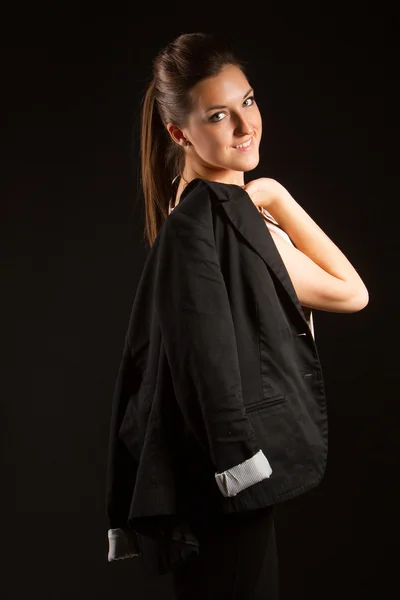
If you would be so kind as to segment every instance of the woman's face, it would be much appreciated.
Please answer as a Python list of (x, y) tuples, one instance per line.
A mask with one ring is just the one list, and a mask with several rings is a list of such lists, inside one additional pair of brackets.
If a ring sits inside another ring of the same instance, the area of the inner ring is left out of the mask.
[[(239, 179), (230, 171), (235, 171), (240, 178), (244, 172), (254, 169), (259, 161), (259, 145), (262, 133), (262, 121), (260, 112), (254, 99), (254, 93), (246, 77), (238, 66), (227, 64), (218, 75), (203, 80), (191, 89), (192, 109), (186, 127), (178, 131), (177, 140), (185, 147), (185, 141), (180, 138), (180, 131), (191, 144), (186, 150), (186, 165), (189, 169), (206, 177), (228, 179)], [(250, 146), (242, 148), (236, 146), (250, 141)]]

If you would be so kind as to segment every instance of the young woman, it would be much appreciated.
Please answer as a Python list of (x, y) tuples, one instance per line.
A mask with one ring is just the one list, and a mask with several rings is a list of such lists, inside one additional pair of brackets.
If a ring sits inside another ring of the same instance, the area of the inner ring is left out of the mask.
[[(268, 246), (268, 251), (279, 253), (314, 337), (311, 309), (338, 312), (357, 312), (368, 304), (368, 292), (361, 278), (345, 256), (279, 182), (270, 178), (260, 178), (245, 184), (243, 174), (258, 166), (262, 123), (255, 92), (247, 78), (242, 64), (222, 42), (210, 35), (194, 33), (181, 35), (158, 54), (154, 62), (153, 79), (148, 88), (143, 103), (141, 149), (147, 240), (152, 247), (163, 225), (170, 218), (189, 225), (189, 202), (193, 208), (205, 188), (193, 185), (200, 180), (228, 194), (237, 186), (248, 195), (261, 214), (275, 247)], [(235, 508), (213, 518), (202, 514), (201, 506), (206, 504), (206, 497), (198, 499), (197, 509), (192, 511), (191, 527), (200, 543), (198, 555), (173, 572), (173, 584), (177, 600), (213, 599), (274, 600), (278, 598), (278, 571), (273, 517), (274, 503), (252, 510), (239, 510), (233, 503), (243, 489), (250, 490), (250, 478), (257, 470), (257, 483), (271, 475), (271, 467), (266, 458), (258, 453), (249, 460), (226, 471), (224, 482), (215, 476), (221, 492)], [(299, 445), (291, 447), (279, 422), (288, 414), (273, 394), (268, 394), (273, 401), (263, 417), (264, 423), (271, 423), (270, 455), (275, 456), (274, 446), (281, 443), (282, 483), (277, 484), (275, 498), (285, 489), (284, 499), (302, 493), (301, 472), (307, 481), (313, 467), (304, 464), (303, 455), (293, 456), (294, 449), (309, 446), (304, 455), (324, 447), (317, 434), (322, 421), (317, 405), (303, 409), (304, 420), (310, 419), (309, 430), (305, 424), (294, 425)], [(286, 325), (278, 323), (269, 333), (276, 336), (276, 353), (283, 356), (283, 373), (286, 353), (297, 352), (304, 357), (306, 352)], [(200, 261), (190, 263), (185, 276), (192, 276), (197, 263), (205, 282), (217, 280), (216, 272), (207, 271), (209, 240)], [(245, 247), (243, 257), (236, 260), (233, 271), (235, 282), (240, 281), (239, 269), (256, 270), (256, 263)], [(270, 288), (275, 297), (268, 309), (280, 316), (279, 300), (284, 292)], [(180, 236), (180, 256), (185, 253), (185, 242), (190, 262), (190, 232)], [(164, 257), (159, 267), (164, 284), (168, 285), (168, 257)], [(314, 390), (299, 377), (299, 385), (310, 400)], [(263, 328), (270, 315), (264, 307), (260, 306), (259, 322)], [(231, 282), (231, 287), (246, 307), (246, 294)], [(179, 304), (170, 325), (169, 332), (180, 323)], [(258, 361), (253, 359), (246, 367), (243, 385), (247, 376), (250, 385), (250, 371)], [(188, 209), (170, 216), (182, 199)], [(250, 464), (247, 473), (239, 467), (252, 461), (256, 455), (261, 462)], [(243, 312), (234, 319), (236, 324), (251, 318)], [(247, 349), (238, 348), (239, 354), (248, 355), (252, 341), (249, 336)], [(213, 298), (205, 298), (202, 312), (212, 306)], [(170, 345), (170, 356), (179, 356), (179, 350)], [(268, 395), (266, 375), (263, 380), (264, 399)], [(258, 225), (250, 213), (250, 204), (247, 223)], [(288, 390), (288, 399), (295, 405), (298, 400)], [(223, 483), (238, 487), (234, 491), (225, 489)], [(279, 459), (275, 458), (276, 474), (279, 479)], [(279, 347), (279, 331), (286, 338)], [(237, 225), (244, 214), (235, 213)], [(254, 272), (248, 281), (255, 282), (258, 275)], [(309, 356), (316, 354), (310, 341)], [(289, 379), (281, 385), (290, 391)], [(240, 341), (244, 329), (235, 333)], [(275, 351), (273, 346), (268, 348), (269, 356)], [(304, 491), (312, 485), (311, 478)], [(309, 336), (300, 332), (297, 336)]]

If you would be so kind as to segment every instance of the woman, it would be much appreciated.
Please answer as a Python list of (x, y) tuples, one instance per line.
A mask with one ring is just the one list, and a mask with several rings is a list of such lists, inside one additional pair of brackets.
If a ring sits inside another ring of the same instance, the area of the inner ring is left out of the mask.
[[(311, 319), (311, 309), (339, 312), (357, 312), (368, 304), (368, 292), (357, 272), (339, 249), (324, 233), (281, 184), (271, 178), (261, 178), (244, 184), (244, 173), (255, 168), (259, 161), (259, 148), (262, 132), (262, 121), (253, 90), (241, 64), (226, 47), (212, 36), (198, 33), (181, 35), (160, 52), (155, 61), (153, 79), (147, 91), (143, 105), (141, 146), (142, 162), (142, 179), (146, 212), (146, 236), (152, 247), (163, 225), (182, 200), (189, 206), (190, 195), (196, 193), (194, 184), (197, 180), (224, 186), (238, 186), (247, 193), (262, 215), (289, 276), (301, 305)], [(278, 595), (277, 559), (273, 518), (275, 505), (248, 511), (232, 511), (214, 518), (203, 515), (201, 507), (206, 499), (200, 498), (198, 509), (191, 512), (191, 526), (200, 543), (200, 553), (173, 572), (173, 584), (177, 600), (204, 598), (242, 598), (247, 600), (276, 599)], [(235, 469), (225, 471), (232, 477), (223, 481), (215, 478), (223, 496), (240, 498), (238, 492), (250, 486), (249, 480), (239, 478), (252, 475), (251, 468), (246, 475)], [(266, 457), (258, 453), (257, 482), (271, 476), (271, 467)], [(160, 276), (168, 283), (168, 256), (159, 264)], [(278, 405), (273, 422), (279, 428), (279, 415), (286, 414)], [(298, 482), (293, 485), (294, 495), (302, 492)], [(169, 323), (171, 332), (180, 318), (178, 310), (175, 323)], [(302, 463), (300, 454), (291, 464)], [(275, 290), (277, 312), (279, 294)], [(224, 484), (234, 486), (231, 490), (224, 488)], [(285, 493), (290, 497), (290, 484)], [(305, 352), (296, 345), (298, 353)], [(308, 320), (312, 332), (312, 320)], [(317, 421), (312, 426), (317, 430)]]

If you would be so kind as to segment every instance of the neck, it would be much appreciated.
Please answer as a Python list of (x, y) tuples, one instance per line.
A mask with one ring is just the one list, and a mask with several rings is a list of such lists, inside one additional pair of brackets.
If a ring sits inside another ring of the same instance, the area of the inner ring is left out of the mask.
[(206, 180), (229, 184), (234, 184), (240, 186), (244, 185), (244, 171), (222, 170), (219, 171), (215, 170), (195, 169), (190, 166), (186, 165), (183, 171), (180, 175), (186, 186), (191, 181), (196, 178), (206, 179)]

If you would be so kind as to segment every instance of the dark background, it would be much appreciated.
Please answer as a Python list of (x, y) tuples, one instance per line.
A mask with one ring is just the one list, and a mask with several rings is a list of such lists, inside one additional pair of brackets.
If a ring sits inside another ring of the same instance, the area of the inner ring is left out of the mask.
[(318, 489), (278, 506), (277, 529), (280, 561), (282, 600), (297, 598), (312, 600), (384, 598), (397, 591), (399, 474), (398, 279), (398, 166), (396, 156), (398, 129), (395, 123), (397, 63), (392, 14), (381, 8), (329, 5), (277, 12), (266, 3), (174, 5), (161, 9), (132, 4), (128, 11), (116, 5), (30, 5), (2, 15), (2, 117), (7, 122), (2, 134), (2, 362), (2, 437), (3, 441), (1, 598), (17, 600), (33, 596), (46, 600), (120, 598), (172, 598), (170, 576), (147, 582), (137, 559), (107, 563), (107, 528), (104, 491), (111, 399), (132, 302), (147, 252), (143, 237), (143, 209), (138, 187), (139, 108), (157, 50), (181, 33), (199, 31), (228, 34), (239, 54), (250, 62), (249, 76), (264, 119), (260, 164), (245, 180), (267, 175), (280, 180), (359, 271), (371, 295), (368, 307), (356, 314), (339, 314), (314, 311), (316, 338), (325, 377), (330, 423), (330, 450), (326, 475)]

